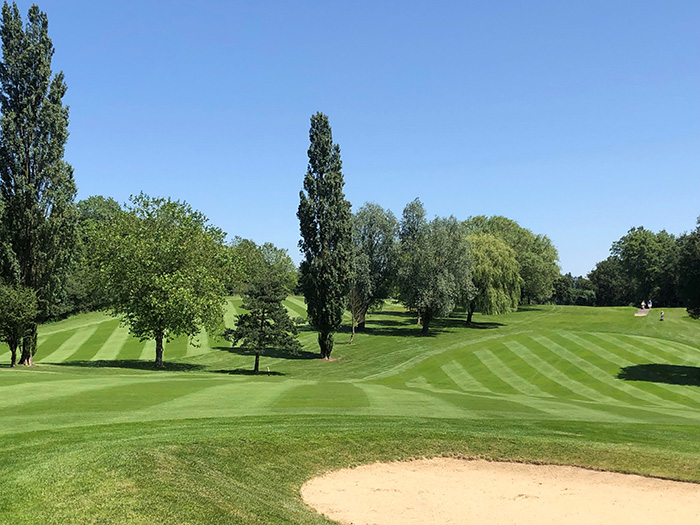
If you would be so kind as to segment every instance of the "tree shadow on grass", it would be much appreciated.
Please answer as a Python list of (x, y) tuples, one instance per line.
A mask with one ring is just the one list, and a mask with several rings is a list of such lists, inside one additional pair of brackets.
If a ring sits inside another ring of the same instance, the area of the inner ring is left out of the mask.
[(118, 368), (153, 371), (195, 371), (204, 369), (204, 365), (164, 361), (164, 368), (156, 368), (153, 361), (133, 360), (102, 360), (90, 361), (84, 360), (82, 361), (70, 361), (59, 363), (51, 363), (57, 366), (67, 366), (93, 368)]
[(224, 369), (220, 370), (214, 370), (210, 372), (230, 375), (253, 376), (255, 377), (260, 376), (285, 376), (286, 374), (280, 372), (263, 370), (257, 373), (250, 369), (239, 369), (227, 370)]
[[(266, 349), (259, 353), (261, 357), (277, 358), (282, 359), (297, 360), (319, 359), (319, 354), (303, 350), (293, 353), (285, 350), (277, 349)], [(256, 353), (256, 350), (243, 347), (218, 346), (213, 349), (225, 351), (233, 354), (246, 357), (255, 357)]]
[(681, 385), (700, 386), (700, 368), (692, 366), (673, 365), (665, 364), (642, 364), (622, 367), (616, 378), (631, 381), (642, 381)]
[(472, 321), (472, 322), (468, 324), (464, 324), (465, 327), (471, 329), (483, 330), (484, 329), (496, 329), (506, 325), (502, 323), (492, 322), (476, 322)]

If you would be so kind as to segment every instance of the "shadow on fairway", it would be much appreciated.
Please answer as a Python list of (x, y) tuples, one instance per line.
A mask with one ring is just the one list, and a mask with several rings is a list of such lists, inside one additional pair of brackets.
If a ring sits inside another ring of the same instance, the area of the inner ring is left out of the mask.
[(631, 381), (642, 381), (681, 385), (700, 386), (700, 367), (663, 364), (642, 364), (622, 367), (616, 378)]
[(258, 376), (262, 377), (267, 376), (285, 376), (286, 374), (280, 372), (272, 371), (268, 372), (264, 369), (256, 374), (253, 370), (247, 369), (239, 369), (227, 370), (221, 369), (223, 370), (215, 370), (211, 372), (215, 373), (231, 375), (252, 376)]
[(483, 330), (484, 329), (496, 329), (506, 325), (502, 323), (492, 322), (475, 322), (473, 321), (469, 324), (464, 323), (464, 327), (471, 329)]
[(201, 365), (184, 363), (172, 362), (164, 361), (164, 368), (156, 368), (152, 361), (134, 360), (97, 360), (95, 361), (70, 361), (59, 363), (51, 363), (56, 366), (67, 366), (93, 368), (118, 368), (142, 370), (153, 371), (195, 371), (204, 369), (205, 367)]
[[(265, 357), (294, 360), (299, 360), (318, 359), (320, 354), (310, 352), (303, 350), (293, 353), (288, 351), (277, 349), (267, 349), (259, 354), (261, 357)], [(256, 351), (252, 349), (241, 347), (218, 346), (213, 349), (225, 351), (233, 354), (246, 357), (253, 357), (256, 355)]]

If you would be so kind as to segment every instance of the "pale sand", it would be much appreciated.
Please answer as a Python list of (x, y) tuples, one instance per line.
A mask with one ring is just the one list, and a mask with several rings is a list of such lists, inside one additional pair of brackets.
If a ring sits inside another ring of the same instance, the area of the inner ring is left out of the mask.
[(700, 524), (700, 485), (638, 476), (588, 470), (581, 468), (438, 458), (434, 459), (369, 465), (329, 473), (305, 483), (300, 493), (306, 503), (332, 520), (347, 524), (539, 524)]

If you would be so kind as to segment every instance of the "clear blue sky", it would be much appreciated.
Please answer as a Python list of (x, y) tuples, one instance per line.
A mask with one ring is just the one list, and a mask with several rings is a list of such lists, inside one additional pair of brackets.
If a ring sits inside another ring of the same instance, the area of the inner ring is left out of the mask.
[[(226, 232), (283, 247), (298, 262), (296, 209), (307, 162), (309, 117), (318, 110), (328, 115), (343, 158), (347, 197), (355, 210), (366, 201), (374, 201), (400, 215), (405, 204), (419, 196), (431, 216), (505, 215), (535, 232), (547, 234), (558, 248), (563, 272), (585, 274), (608, 255), (610, 245), (634, 225), (678, 234), (694, 228), (700, 202), (700, 2), (674, 0), (390, 2), (368, 1), (46, 1), (38, 4), (49, 16), (49, 32), (55, 46), (54, 69), (65, 71), (71, 115), (67, 160), (74, 166), (80, 199), (98, 193), (123, 202), (139, 191), (186, 200)], [(18, 2), (24, 19), (31, 2)]]

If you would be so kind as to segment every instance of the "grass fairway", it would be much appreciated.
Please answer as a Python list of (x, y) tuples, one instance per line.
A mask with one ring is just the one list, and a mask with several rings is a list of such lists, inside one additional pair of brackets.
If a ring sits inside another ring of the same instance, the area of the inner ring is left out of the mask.
[[(7, 347), (0, 348), (0, 523), (329, 523), (302, 503), (298, 490), (305, 480), (326, 470), (374, 461), (440, 455), (489, 458), (576, 465), (700, 482), (700, 323), (690, 320), (682, 309), (665, 309), (666, 321), (658, 322), (658, 311), (636, 319), (633, 308), (526, 307), (517, 313), (496, 317), (475, 316), (475, 327), (468, 328), (457, 318), (436, 322), (429, 337), (421, 337), (414, 318), (397, 306), (371, 316), (366, 333), (359, 333), (351, 346), (348, 331), (338, 333), (331, 363), (316, 359), (315, 332), (301, 332), (305, 350), (298, 355), (261, 357), (261, 369), (272, 375), (250, 376), (254, 357), (204, 334), (193, 344), (183, 337), (165, 345), (166, 371), (152, 371), (153, 345), (135, 340), (114, 320), (101, 314), (88, 314), (42, 327), (36, 367), (9, 369)], [(303, 300), (290, 297), (286, 306), (296, 317), (304, 314)], [(228, 320), (240, 307), (240, 300), (229, 300)]]

